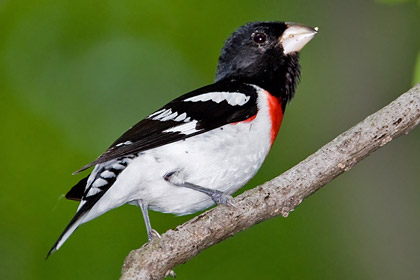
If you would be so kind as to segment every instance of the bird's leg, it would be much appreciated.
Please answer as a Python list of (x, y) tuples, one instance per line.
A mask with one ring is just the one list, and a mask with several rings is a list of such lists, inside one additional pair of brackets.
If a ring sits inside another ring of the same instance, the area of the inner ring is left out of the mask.
[[(161, 238), (160, 234), (156, 231), (157, 230), (152, 229), (150, 221), (148, 214), (148, 206), (142, 199), (136, 201), (138, 205), (141, 209), (145, 223), (148, 236), (148, 240), (149, 242), (155, 237)], [(170, 276), (174, 278), (177, 276), (173, 270), (168, 270), (165, 275), (165, 277)]]
[(138, 205), (141, 209), (145, 223), (148, 237), (148, 241), (150, 241), (155, 237), (161, 238), (159, 237), (161, 237), (159, 233), (156, 230), (152, 229), (148, 213), (148, 205), (142, 200), (137, 200), (137, 203)]
[(179, 187), (183, 187), (191, 189), (197, 191), (201, 192), (209, 196), (216, 204), (220, 204), (229, 205), (235, 207), (235, 206), (232, 202), (233, 197), (221, 191), (207, 188), (191, 183), (180, 180), (175, 176), (180, 172), (174, 171), (176, 172), (168, 172), (168, 173), (164, 175), (164, 179), (174, 185)]

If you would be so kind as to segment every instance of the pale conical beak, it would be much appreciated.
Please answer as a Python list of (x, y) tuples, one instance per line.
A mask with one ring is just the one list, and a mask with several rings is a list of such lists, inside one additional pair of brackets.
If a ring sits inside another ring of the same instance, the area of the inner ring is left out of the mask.
[(316, 35), (318, 31), (318, 27), (313, 28), (311, 27), (299, 24), (287, 22), (286, 24), (287, 26), (286, 30), (284, 31), (282, 35), (279, 39), (279, 43), (283, 46), (283, 53), (286, 55), (291, 53), (298, 52)]

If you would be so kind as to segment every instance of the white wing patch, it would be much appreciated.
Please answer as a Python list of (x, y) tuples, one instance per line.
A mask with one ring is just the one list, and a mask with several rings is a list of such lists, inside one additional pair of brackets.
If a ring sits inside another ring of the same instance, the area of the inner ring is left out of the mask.
[(177, 117), (178, 113), (176, 112), (173, 113), (160, 119), (162, 121), (172, 120)]
[(93, 196), (94, 195), (100, 192), (102, 190), (96, 187), (92, 187), (88, 192), (86, 196), (87, 197)]
[(163, 112), (164, 111), (166, 110), (164, 109), (160, 109), (162, 110), (159, 110), (155, 112), (148, 116), (148, 118), (150, 118)]
[(112, 178), (116, 177), (116, 174), (113, 172), (108, 170), (103, 171), (100, 175), (103, 178), (107, 178), (105, 179)]
[(175, 132), (179, 132), (183, 134), (188, 135), (192, 134), (200, 130), (195, 129), (197, 122), (197, 120), (193, 120), (184, 124), (179, 125), (163, 131), (164, 133)]
[(250, 100), (250, 96), (248, 96), (242, 93), (236, 92), (208, 92), (210, 93), (206, 93), (196, 96), (185, 99), (184, 102), (199, 102), (212, 101), (216, 103), (219, 103), (223, 101), (226, 101), (229, 105), (234, 106), (241, 106), (245, 104)]
[[(178, 132), (183, 134), (188, 135), (198, 132), (196, 128), (198, 121), (193, 119), (189, 116), (185, 112), (181, 113), (174, 111), (173, 112), (171, 108), (167, 109), (163, 109), (159, 110), (148, 116), (148, 119), (154, 120), (165, 121), (173, 121), (182, 123), (182, 124), (172, 127), (161, 132), (165, 133)], [(226, 101), (229, 105), (234, 106), (242, 106), (250, 100), (250, 96), (239, 92), (209, 92), (185, 99), (184, 102), (202, 102), (211, 101), (216, 103), (220, 103)], [(125, 142), (117, 145), (127, 145), (132, 143)]]
[(172, 109), (162, 109), (148, 116), (148, 119), (163, 121), (167, 121), (172, 120), (178, 122), (190, 122), (191, 120), (191, 118), (186, 116), (188, 115), (185, 112), (181, 114), (180, 114), (177, 112), (172, 112)]
[(127, 142), (123, 142), (116, 145), (116, 147), (127, 145), (130, 145), (134, 143), (130, 141), (125, 141)]
[(112, 168), (117, 170), (121, 170), (125, 169), (125, 166), (121, 164), (119, 164), (118, 162), (114, 164), (113, 163)]
[(186, 120), (187, 115), (185, 112), (183, 113), (174, 119), (174, 121), (177, 121), (178, 122)]
[(99, 178), (95, 180), (92, 185), (93, 188), (98, 188), (106, 185), (107, 183), (107, 181), (105, 179)]
[[(165, 117), (171, 116), (175, 114), (176, 117), (177, 113), (172, 113), (172, 110), (170, 109), (162, 109), (164, 110), (160, 110), (150, 115), (148, 118), (151, 118), (153, 120), (164, 120), (162, 119), (168, 120), (170, 120)], [(157, 114), (158, 113), (160, 114)]]

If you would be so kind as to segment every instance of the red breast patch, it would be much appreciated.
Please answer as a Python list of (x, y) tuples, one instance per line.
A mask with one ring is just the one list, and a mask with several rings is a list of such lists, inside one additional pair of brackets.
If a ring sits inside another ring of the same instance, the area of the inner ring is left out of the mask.
[(282, 106), (280, 99), (276, 97), (271, 95), (270, 93), (266, 91), (267, 99), (269, 108), (269, 112), (271, 120), (272, 125), (271, 128), (271, 145), (273, 145), (274, 141), (275, 140), (281, 125), (283, 117), (283, 113)]

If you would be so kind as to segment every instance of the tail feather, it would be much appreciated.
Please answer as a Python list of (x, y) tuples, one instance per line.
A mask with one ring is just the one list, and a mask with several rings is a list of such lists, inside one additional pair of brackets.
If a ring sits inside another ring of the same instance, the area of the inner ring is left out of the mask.
[(53, 253), (58, 250), (71, 235), (84, 221), (84, 219), (89, 212), (99, 199), (103, 196), (104, 192), (95, 195), (91, 197), (87, 200), (80, 202), (83, 203), (75, 215), (64, 230), (58, 239), (48, 253), (46, 259)]
[(70, 236), (78, 227), (81, 224), (84, 217), (87, 213), (87, 212), (82, 215), (77, 215), (72, 219), (63, 232), (53, 246), (48, 253), (46, 257), (46, 260), (53, 253), (59, 249)]
[(81, 201), (85, 192), (88, 180), (88, 179), (90, 176), (89, 174), (88, 176), (82, 179), (74, 186), (71, 189), (65, 196), (66, 198), (70, 200)]

